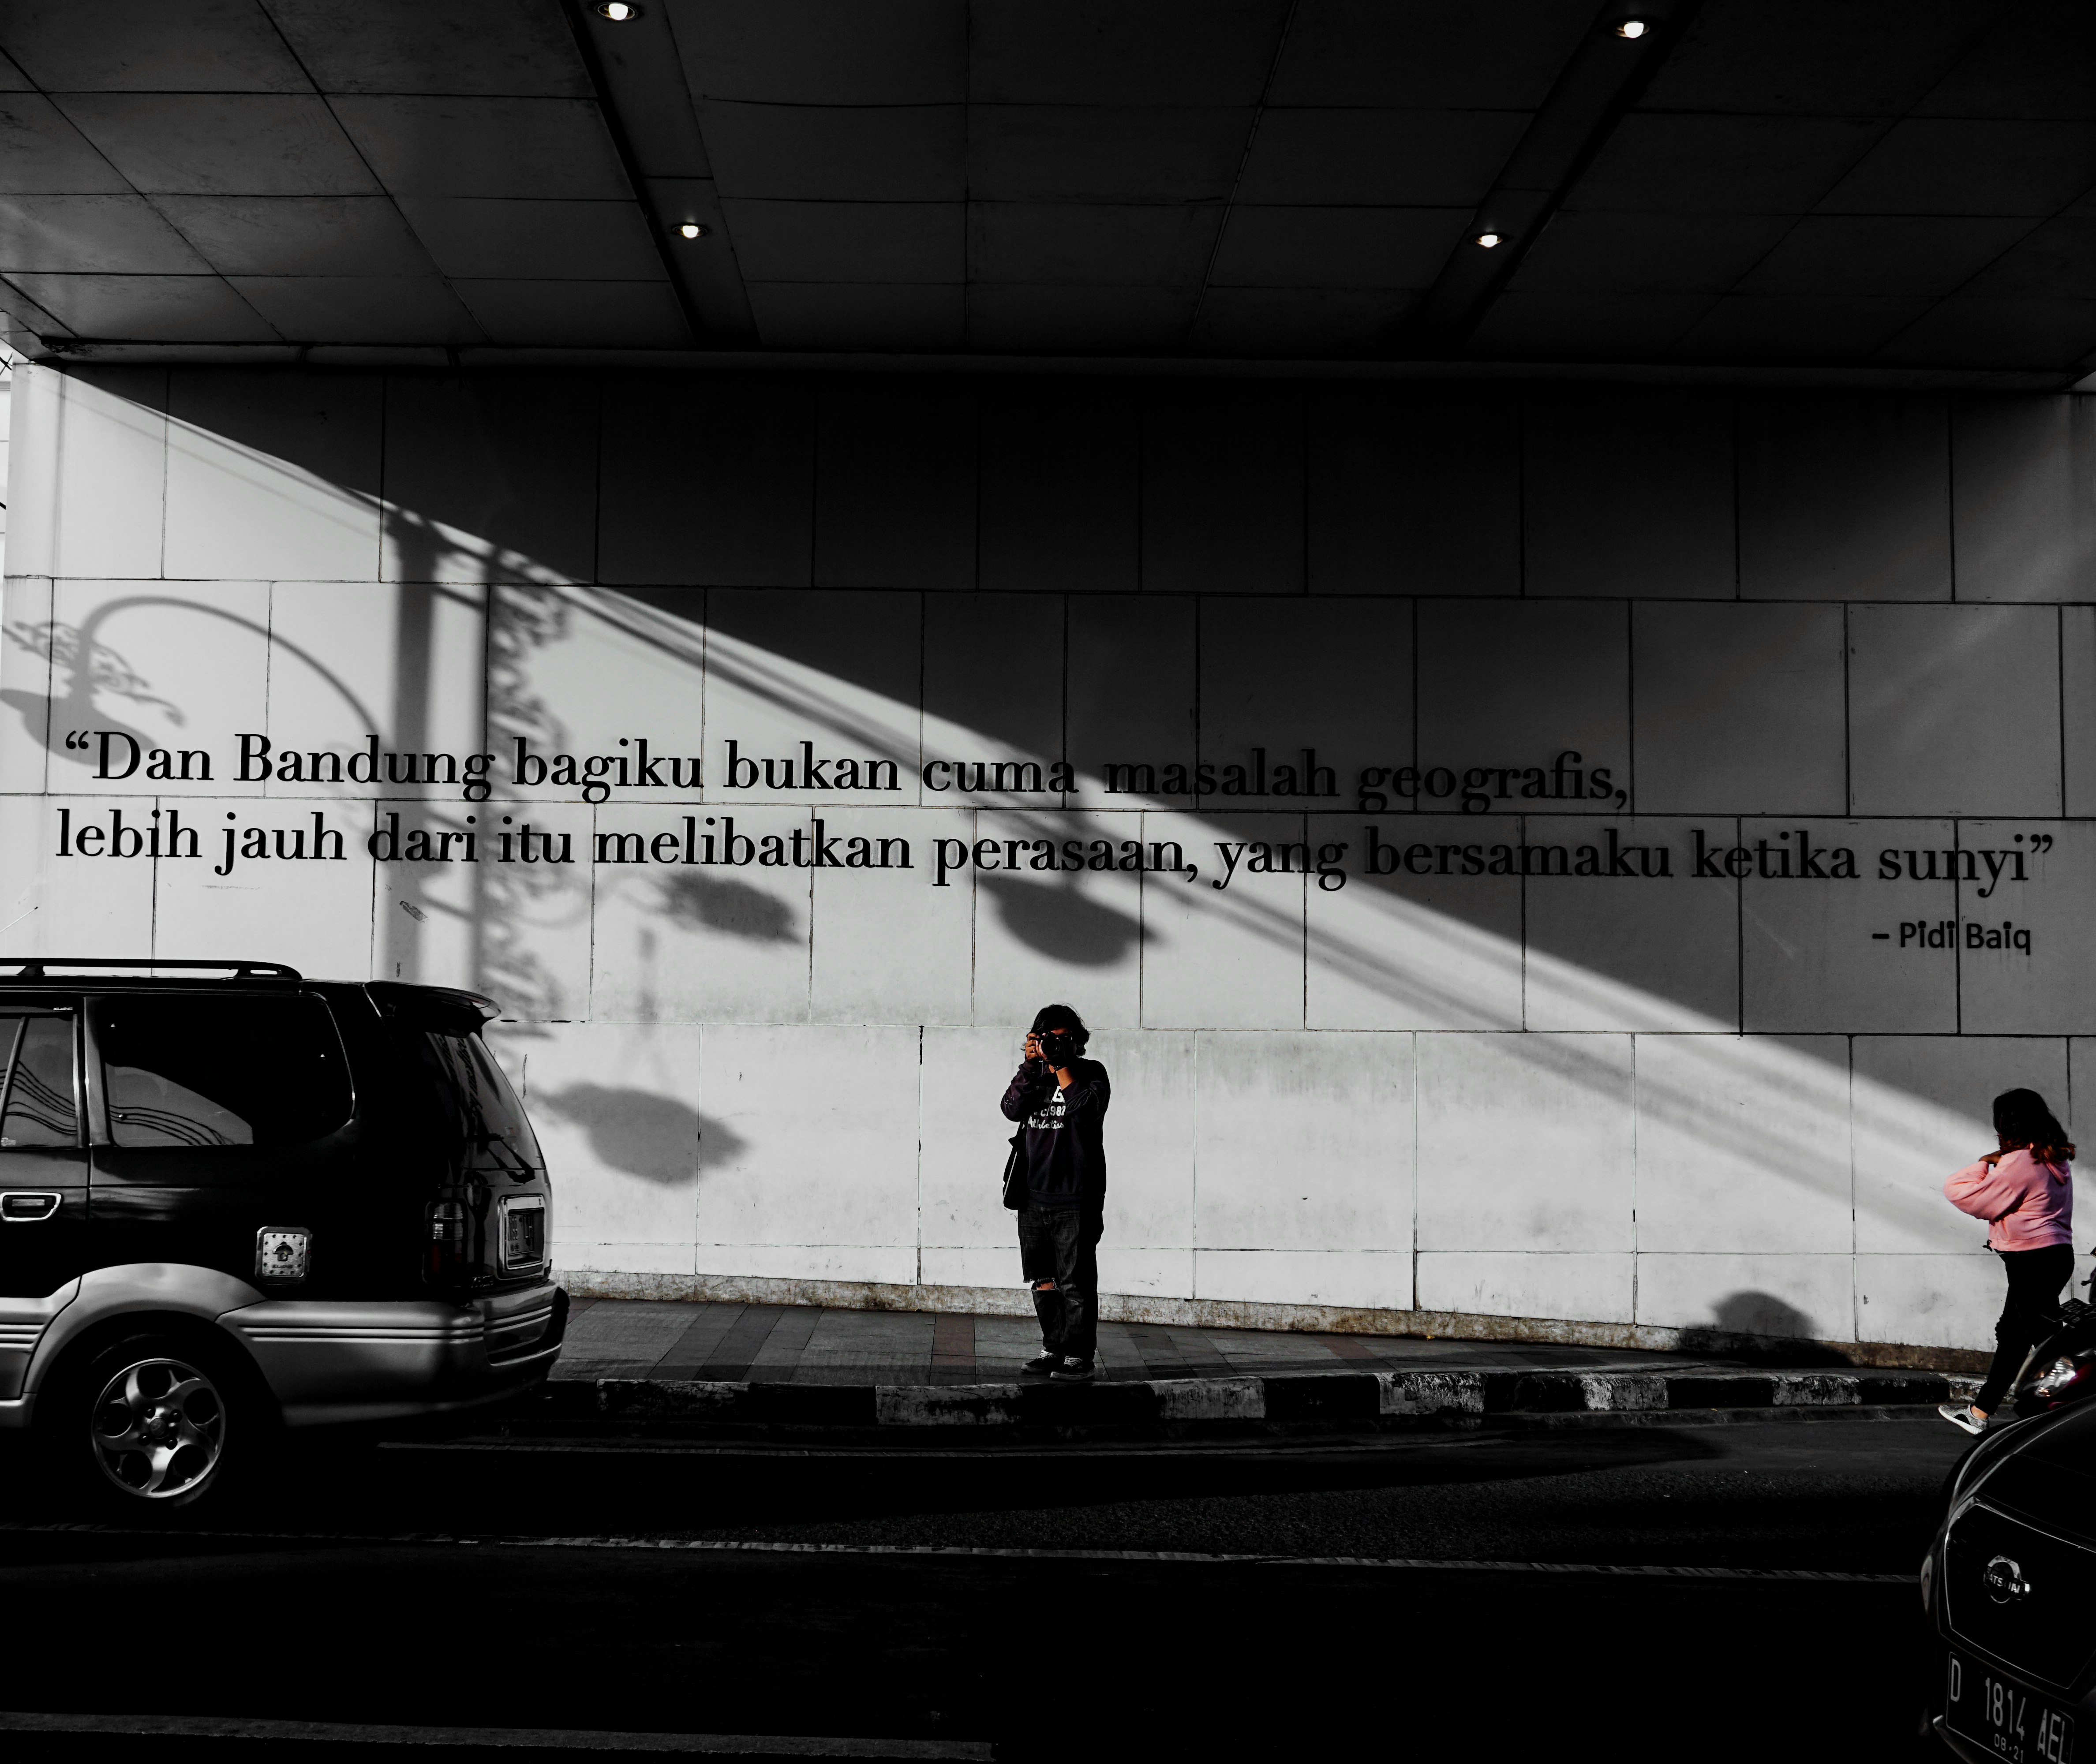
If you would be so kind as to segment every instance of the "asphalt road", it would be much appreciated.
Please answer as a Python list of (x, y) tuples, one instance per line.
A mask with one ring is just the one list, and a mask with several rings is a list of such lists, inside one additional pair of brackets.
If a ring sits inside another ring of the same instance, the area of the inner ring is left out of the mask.
[[(336, 1723), (344, 1744), (274, 1740), (270, 1753), (346, 1760), (360, 1726), (910, 1740), (998, 1757), (1203, 1756), (1876, 1759), (1916, 1756), (1918, 1601), (1910, 1581), (1937, 1491), (1964, 1439), (1933, 1417), (1436, 1436), (1299, 1448), (845, 1454), (391, 1447), (287, 1467), (234, 1511), (159, 1530), (76, 1529), (20, 1511), (0, 1535), (8, 1710)], [(69, 1755), (136, 1742), (10, 1733), (17, 1756)]]

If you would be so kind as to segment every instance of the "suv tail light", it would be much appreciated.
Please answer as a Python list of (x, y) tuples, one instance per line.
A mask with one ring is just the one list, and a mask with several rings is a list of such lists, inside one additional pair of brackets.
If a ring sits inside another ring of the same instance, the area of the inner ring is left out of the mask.
[(461, 1283), (470, 1278), (470, 1216), (464, 1203), (441, 1199), (430, 1203), (426, 1210), (425, 1275), (431, 1285), (446, 1287)]

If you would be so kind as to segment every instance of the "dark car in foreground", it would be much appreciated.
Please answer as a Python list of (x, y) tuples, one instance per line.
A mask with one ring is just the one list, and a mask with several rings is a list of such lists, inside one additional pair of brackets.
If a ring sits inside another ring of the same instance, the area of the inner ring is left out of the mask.
[(0, 1429), (22, 1430), (60, 1476), (125, 1508), (181, 1507), (203, 1499), (261, 1450), (317, 1426), (396, 1422), (504, 1401), (543, 1381), (559, 1355), (567, 1303), (550, 1277), (547, 1170), (522, 1108), (482, 1037), (497, 1007), (472, 993), (402, 984), (310, 982), (290, 968), (263, 963), (128, 963), (41, 958), (0, 963)]
[(1923, 1565), (1920, 1590), (1930, 1628), (1932, 1690), (1927, 1714), (1936, 1731), (1958, 1757), (2024, 1764), (2072, 1764), (2078, 1746), (2096, 1748), (2096, 1404), (2078, 1403), (1991, 1430), (1968, 1453), (1950, 1479), (1946, 1509)]

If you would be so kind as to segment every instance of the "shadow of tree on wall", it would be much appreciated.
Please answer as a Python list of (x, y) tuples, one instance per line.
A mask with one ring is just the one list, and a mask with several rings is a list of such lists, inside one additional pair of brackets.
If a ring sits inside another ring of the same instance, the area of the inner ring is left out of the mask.
[(747, 1142), (732, 1131), (671, 1098), (632, 1087), (578, 1082), (557, 1089), (534, 1091), (530, 1106), (582, 1130), (593, 1155), (604, 1165), (659, 1184), (679, 1185), (698, 1180), (701, 1155), (717, 1159), (732, 1158), (746, 1148)]
[[(127, 736), (143, 747), (153, 744), (141, 731), (110, 717), (99, 705), (106, 696), (157, 710), (172, 723), (180, 728), (186, 720), (181, 707), (151, 691), (151, 683), (117, 650), (98, 640), (92, 627), (107, 616), (107, 608), (92, 617), (87, 627), (76, 627), (56, 622), (11, 622), (3, 628), (7, 640), (51, 666), (54, 675), (50, 696), (11, 689), (0, 692), (0, 701), (20, 714), (29, 737), (67, 761), (85, 766), (95, 762), (95, 749), (66, 747), (65, 736), (76, 729), (90, 727)], [(64, 674), (64, 691), (60, 694), (56, 675)]]
[(155, 744), (152, 737), (111, 717), (103, 701), (111, 697), (156, 711), (178, 729), (189, 720), (182, 706), (151, 690), (151, 682), (99, 635), (104, 625), (128, 612), (144, 609), (171, 609), (254, 632), (307, 665), (374, 730), (381, 725), (346, 683), (309, 652), (236, 613), (172, 595), (142, 593), (105, 602), (77, 627), (57, 621), (10, 622), (4, 627), (4, 639), (51, 666), (53, 676), (49, 696), (12, 688), (0, 693), (0, 702), (19, 713), (31, 738), (65, 761), (83, 766), (95, 765), (99, 754), (94, 747), (67, 748), (64, 736), (76, 729), (124, 734), (146, 749)]
[[(585, 918), (590, 910), (589, 894), (557, 867), (509, 864), (475, 866), (474, 884), (480, 894), (475, 974), (480, 985), (502, 998), (509, 1013), (526, 1022), (568, 1013), (554, 1008), (560, 991), (531, 935), (550, 924)], [(566, 608), (557, 599), (541, 592), (496, 586), (492, 579), (487, 583), (486, 734), (490, 746), (497, 749), (519, 737), (543, 749), (562, 747), (568, 733), (544, 699), (528, 688), (529, 656), (566, 631)], [(568, 1008), (583, 1015), (586, 1000)]]
[[(762, 622), (753, 630), (738, 622), (749, 616), (749, 596), (717, 599), (700, 588), (573, 587), (548, 590), (569, 600), (576, 618), (587, 617), (693, 670), (694, 677), (727, 689), (731, 696), (779, 710), (846, 750), (892, 762), (906, 778), (921, 763), (919, 708), (913, 699), (902, 718), (886, 722), (837, 687), (864, 688), (852, 648), (814, 630), (793, 627), (789, 647), (777, 650), (778, 633)], [(1013, 934), (1041, 952), (1086, 966), (1107, 966), (1157, 932), (1145, 930), (1138, 914), (1078, 892), (1073, 879), (1057, 884), (1019, 881), (1003, 872), (981, 871), (976, 879), (988, 884), (996, 876), (1000, 916)], [(1014, 801), (998, 810), (1026, 841), (1088, 846), (1098, 831), (1079, 813)], [(1038, 732), (1019, 724), (983, 731), (1011, 758), (1040, 766), (1057, 756), (1036, 751)]]
[(1123, 959), (1137, 942), (1142, 931), (1137, 918), (1080, 893), (1072, 886), (1027, 881), (1006, 873), (983, 871), (976, 882), (990, 895), (1007, 928), (1032, 948), (1073, 964), (1091, 967), (1111, 967)]
[[(696, 590), (609, 590), (580, 586), (503, 587), (496, 597), (490, 686), (490, 728), (507, 731), (521, 707), (529, 720), (542, 718), (543, 708), (526, 687), (529, 653), (567, 639), (580, 620), (594, 620), (692, 671), (694, 692), (702, 679), (731, 688), (747, 699), (789, 712), (810, 729), (847, 748), (893, 762), (906, 775), (919, 757), (880, 723), (821, 696), (788, 665), (799, 661), (755, 651), (710, 614), (705, 595)], [(1107, 967), (1126, 958), (1140, 941), (1163, 941), (1155, 929), (1145, 930), (1138, 914), (1081, 891), (1071, 871), (1059, 884), (1024, 880), (1007, 872), (976, 871), (1012, 935), (1039, 952), (1081, 966)], [(672, 923), (766, 941), (794, 941), (799, 935), (789, 907), (744, 883), (679, 875), (661, 886), (662, 903)], [(1077, 814), (1043, 807), (1004, 811), (1028, 841), (1087, 845), (1098, 831)], [(555, 725), (533, 733), (533, 740), (554, 745)]]
[(759, 941), (791, 943), (801, 941), (801, 934), (793, 910), (786, 902), (739, 880), (681, 871), (662, 880), (659, 885), (662, 912), (671, 923), (687, 928), (703, 928)]

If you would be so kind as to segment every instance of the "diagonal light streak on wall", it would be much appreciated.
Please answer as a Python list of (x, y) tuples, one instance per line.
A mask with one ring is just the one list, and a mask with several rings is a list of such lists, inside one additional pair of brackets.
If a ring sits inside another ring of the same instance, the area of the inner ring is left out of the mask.
[[(1249, 895), (1150, 875), (1144, 890), (1163, 889), (1245, 934), (1276, 945), (1306, 946), (1308, 961), (1376, 990), (1418, 1030), (1519, 1028), (1491, 1023), (1478, 995), (1500, 990), (1481, 981), (1496, 971), (1515, 993), (1536, 967), (1548, 967), (1554, 989), (1583, 1002), (1592, 1021), (1662, 1028), (1686, 1063), (1661, 1076), (1641, 1067), (1636, 1085), (1640, 1111), (1676, 1132), (1696, 1137), (1739, 1168), (1784, 1184), (1848, 1190), (1854, 1167), (1913, 1172), (1910, 1188), (1872, 1184), (1854, 1197), (1858, 1209), (1875, 1216), (1884, 1238), (1910, 1250), (1967, 1247), (1972, 1231), (1948, 1213), (1937, 1190), (1948, 1156), (1964, 1161), (1985, 1144), (1985, 1124), (1835, 1067), (1780, 1037), (1739, 1034), (1735, 1027), (1378, 889), (1356, 875), (1338, 897), (1347, 910), (1311, 921)], [(867, 699), (864, 689), (714, 632), (703, 640), (688, 625), (605, 590), (560, 590), (603, 618), (705, 670), (705, 689), (771, 705), (809, 728), (896, 760), (906, 777), (923, 754), (1049, 762), (1057, 756), (1017, 748), (945, 720), (925, 716), (921, 747), (906, 740), (916, 706)], [(1620, 1082), (1617, 1067), (1582, 1050), (1583, 1033), (1517, 1033), (1512, 1042), (1536, 1067), (1586, 1085), (1612, 1089)], [(1038, 837), (1059, 841), (1070, 831), (1068, 816), (997, 805), (994, 810)], [(1211, 837), (1243, 836), (1221, 821), (1207, 822)], [(1084, 792), (1096, 799), (1102, 780), (1084, 777)], [(1587, 1032), (1613, 1040), (1623, 1030)]]

